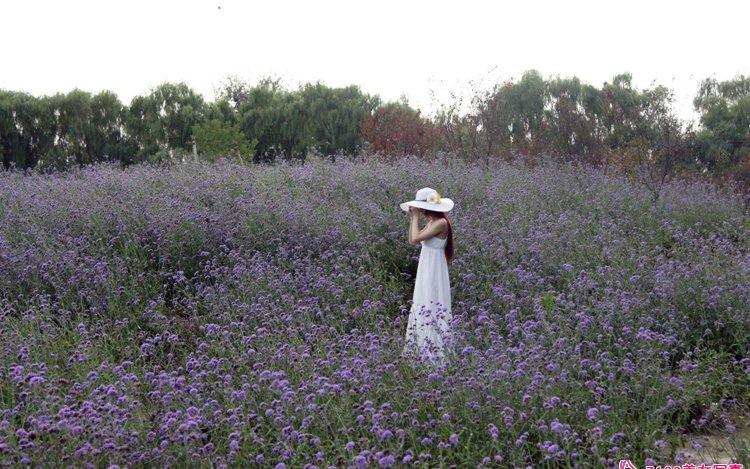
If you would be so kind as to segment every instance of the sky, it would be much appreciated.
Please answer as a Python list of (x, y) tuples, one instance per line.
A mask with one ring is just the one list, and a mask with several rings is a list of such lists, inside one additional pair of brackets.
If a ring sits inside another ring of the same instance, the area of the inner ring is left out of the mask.
[(632, 72), (634, 85), (639, 88), (662, 84), (675, 90), (675, 110), (682, 119), (696, 119), (691, 102), (701, 80), (710, 76), (722, 81), (741, 74), (750, 75), (750, 33), (746, 26), (750, 13), (750, 1), (639, 1), (540, 1), (536, 0), (492, 1), (419, 1), (415, 0), (341, 1), (138, 0), (116, 1), (7, 0), (0, 3), (0, 41), (4, 44), (0, 72), (0, 87), (40, 95), (79, 89), (94, 92), (111, 89), (126, 103), (160, 83), (184, 81), (210, 101), (217, 86), (231, 74), (252, 83), (267, 75), (279, 78), (287, 88), (294, 89), (302, 83), (319, 81), (333, 87), (354, 85), (389, 102), (404, 97), (427, 116), (459, 95), (466, 104), (474, 90), (491, 88), (493, 84), (520, 77), (526, 69), (537, 69), (545, 78), (575, 76), (598, 87), (620, 72)]

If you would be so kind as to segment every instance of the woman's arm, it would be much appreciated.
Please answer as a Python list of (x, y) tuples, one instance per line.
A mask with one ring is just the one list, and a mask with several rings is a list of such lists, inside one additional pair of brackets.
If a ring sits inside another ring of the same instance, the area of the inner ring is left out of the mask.
[(422, 241), (433, 237), (441, 233), (447, 225), (447, 221), (444, 219), (440, 219), (420, 231), (418, 227), (418, 216), (416, 212), (411, 212), (411, 216), (409, 234), (409, 242), (412, 244), (418, 244)]
[(415, 234), (418, 234), (419, 230), (418, 223), (418, 213), (416, 209), (411, 208), (409, 213), (410, 217), (410, 222), (408, 235), (409, 243), (412, 244), (417, 244), (414, 240)]
[(410, 244), (412, 244), (412, 236), (413, 226), (415, 223), (415, 218), (416, 216), (414, 212), (410, 209), (408, 213), (409, 215), (409, 222), (408, 233), (407, 237)]

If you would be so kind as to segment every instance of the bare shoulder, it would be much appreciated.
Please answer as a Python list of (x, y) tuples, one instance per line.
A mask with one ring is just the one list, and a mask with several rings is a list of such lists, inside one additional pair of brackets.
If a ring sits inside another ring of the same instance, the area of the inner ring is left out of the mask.
[(434, 222), (436, 226), (440, 227), (441, 228), (447, 228), (448, 224), (448, 221), (442, 217)]
[(432, 222), (436, 228), (437, 229), (439, 230), (438, 233), (442, 234), (446, 232), (448, 228), (448, 223), (446, 219), (442, 218), (439, 219)]

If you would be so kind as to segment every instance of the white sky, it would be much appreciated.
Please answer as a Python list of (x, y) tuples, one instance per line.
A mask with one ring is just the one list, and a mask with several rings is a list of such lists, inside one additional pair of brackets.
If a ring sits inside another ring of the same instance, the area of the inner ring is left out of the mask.
[(362, 90), (392, 101), (405, 94), (411, 104), (431, 115), (437, 102), (450, 102), (450, 92), (467, 93), (473, 83), (488, 89), (494, 82), (520, 77), (524, 70), (535, 68), (545, 75), (575, 76), (598, 87), (619, 72), (630, 71), (639, 89), (655, 83), (673, 87), (677, 98), (676, 109), (682, 118), (693, 118), (692, 101), (700, 79), (711, 76), (721, 80), (750, 74), (750, 0), (672, 1), (649, 0), (607, 1), (421, 1), (400, 0), (342, 1), (137, 0), (117, 1), (7, 0), (0, 2), (0, 43), (4, 44), (0, 72), (0, 88), (20, 90), (39, 95), (80, 88), (88, 91), (113, 90), (125, 102), (164, 81), (184, 81), (212, 101), (215, 88), (229, 73), (253, 82), (266, 75), (278, 76), (287, 87), (295, 88), (299, 83), (318, 80), (330, 86), (359, 85)]

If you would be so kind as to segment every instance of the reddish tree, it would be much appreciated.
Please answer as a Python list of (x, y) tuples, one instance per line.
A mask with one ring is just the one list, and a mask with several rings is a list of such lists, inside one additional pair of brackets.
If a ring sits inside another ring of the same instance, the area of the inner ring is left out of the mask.
[(361, 127), (360, 133), (363, 140), (368, 142), (375, 153), (391, 155), (406, 155), (410, 154), (422, 156), (434, 147), (439, 135), (438, 129), (430, 120), (421, 117), (419, 110), (415, 110), (403, 103), (390, 103), (376, 109), (373, 113), (366, 118)]

